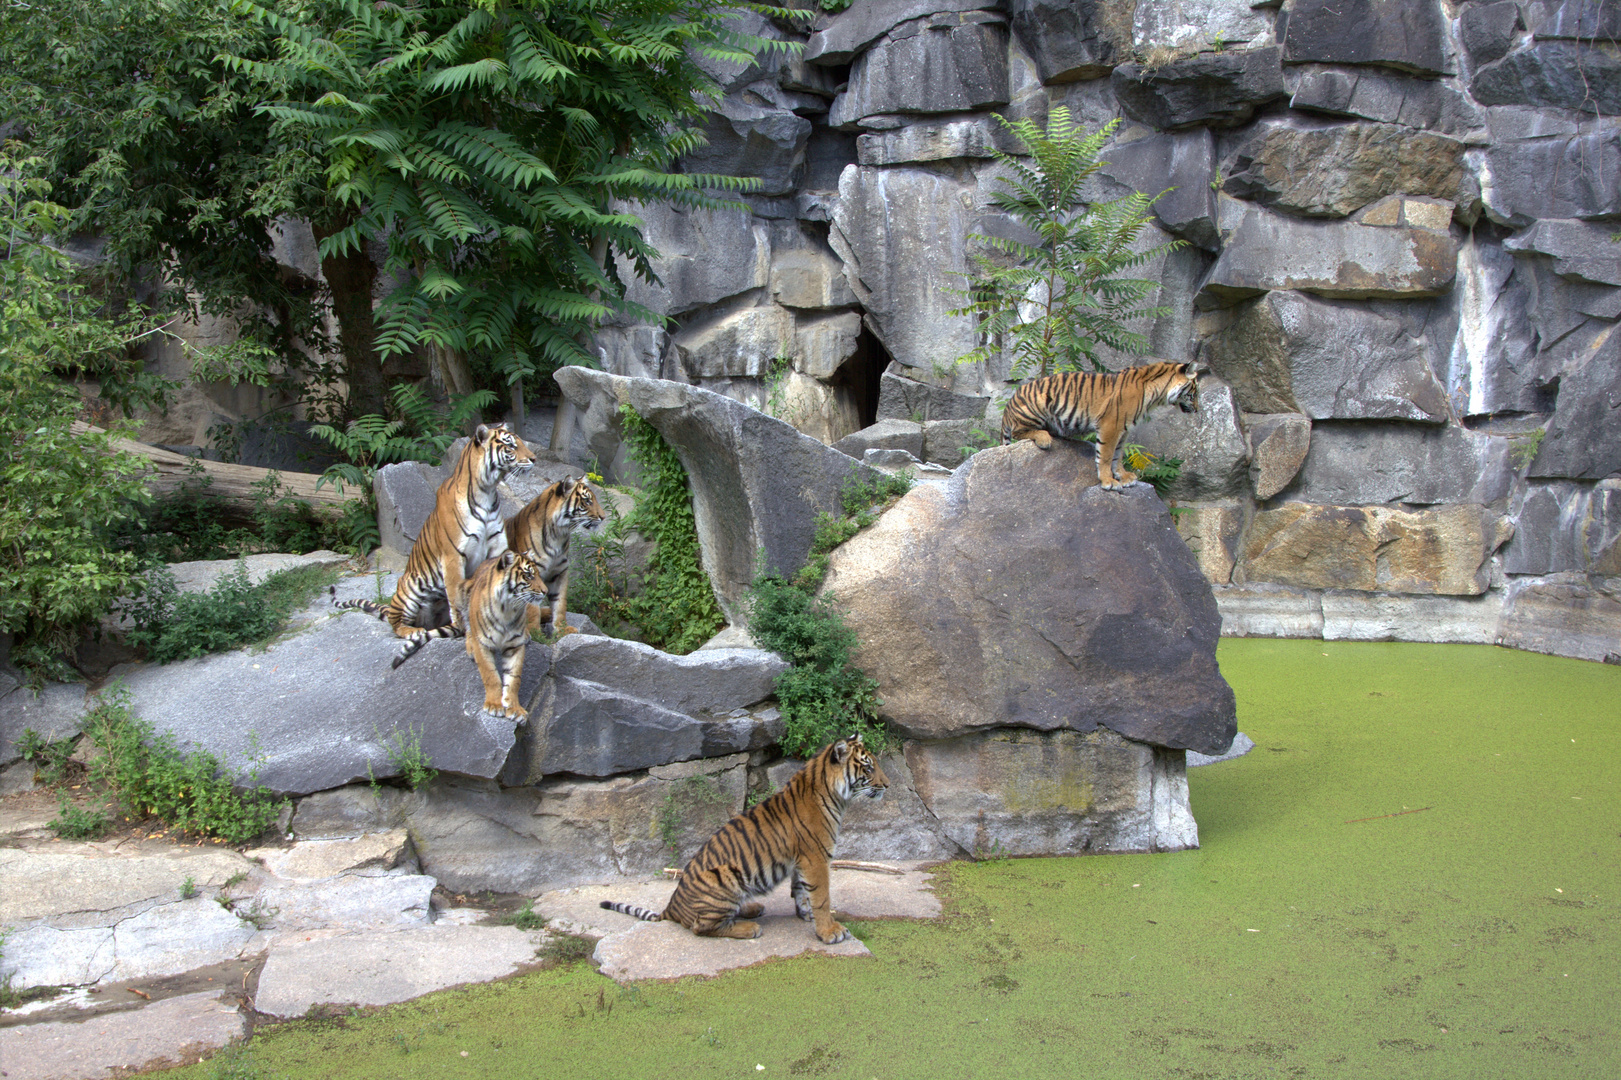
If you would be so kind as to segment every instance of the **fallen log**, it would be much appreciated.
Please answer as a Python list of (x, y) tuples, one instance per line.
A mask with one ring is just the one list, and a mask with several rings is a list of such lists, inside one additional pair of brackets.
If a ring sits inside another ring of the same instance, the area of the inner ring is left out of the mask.
[[(146, 480), (148, 488), (157, 499), (179, 495), (184, 488), (202, 497), (217, 501), (233, 510), (247, 513), (254, 509), (267, 476), (274, 472), (277, 480), (276, 498), (289, 497), (307, 502), (316, 513), (335, 514), (345, 503), (364, 496), (354, 485), (346, 485), (342, 495), (332, 483), (317, 489), (318, 474), (284, 471), (204, 460), (123, 438), (114, 438), (112, 444), (116, 450), (144, 458), (151, 468)], [(105, 430), (77, 420), (72, 426), (74, 434), (103, 434)]]

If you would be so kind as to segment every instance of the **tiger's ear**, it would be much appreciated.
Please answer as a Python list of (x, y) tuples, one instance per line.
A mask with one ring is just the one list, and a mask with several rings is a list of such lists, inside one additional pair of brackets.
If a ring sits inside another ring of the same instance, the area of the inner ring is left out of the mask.
[(850, 756), (851, 750), (850, 740), (845, 739), (840, 739), (834, 743), (831, 749), (833, 760), (838, 763), (842, 763)]
[(502, 570), (510, 569), (515, 563), (519, 553), (512, 549), (508, 549), (499, 558), (498, 567)]
[(1183, 365), (1183, 374), (1189, 378), (1196, 378), (1201, 374), (1203, 370), (1196, 361), (1190, 361)]
[(473, 443), (481, 447), (487, 443), (493, 429), (481, 423), (476, 429), (473, 436)]

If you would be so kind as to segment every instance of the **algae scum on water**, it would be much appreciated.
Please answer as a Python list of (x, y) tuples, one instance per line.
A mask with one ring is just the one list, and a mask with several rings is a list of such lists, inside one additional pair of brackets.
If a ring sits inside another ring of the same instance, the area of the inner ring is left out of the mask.
[(619, 987), (580, 963), (347, 1018), (262, 1028), (242, 1055), (189, 1069), (184, 1076), (399, 1078), (815, 1076), (860, 1078), (1041, 1077), (1615, 1077), (1621, 1058), (1621, 896), (1621, 668), (1484, 646), (1224, 640), (1218, 658), (1238, 697), (1240, 726), (1258, 745), (1247, 757), (1194, 770), (1189, 779), (1203, 847), (1190, 853), (952, 863), (938, 877), (948, 913), (940, 921), (853, 924), (873, 959), (797, 958), (704, 980)]

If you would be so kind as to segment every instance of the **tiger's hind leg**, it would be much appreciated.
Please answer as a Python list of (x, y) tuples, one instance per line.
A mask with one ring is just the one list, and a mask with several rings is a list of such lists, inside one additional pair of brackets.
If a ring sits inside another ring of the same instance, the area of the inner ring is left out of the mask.
[(1023, 440), (1031, 441), (1044, 451), (1052, 447), (1054, 440), (1053, 435), (1044, 428), (1033, 429), (1009, 433), (1007, 441), (1011, 443)]
[(791, 893), (798, 918), (805, 921), (812, 921), (814, 917), (809, 885), (796, 867), (793, 872), (791, 886)]
[(548, 600), (550, 611), (550, 632), (558, 638), (577, 631), (567, 623), (567, 590), (568, 586), (567, 567), (566, 561), (556, 579), (547, 585)]
[(747, 919), (753, 919), (759, 917), (764, 912), (764, 905), (758, 902), (751, 902), (741, 904), (736, 915), (740, 918)]
[(691, 929), (697, 936), (731, 938), (745, 940), (755, 939), (761, 936), (762, 930), (757, 922), (746, 920), (737, 920), (731, 917), (703, 921)]

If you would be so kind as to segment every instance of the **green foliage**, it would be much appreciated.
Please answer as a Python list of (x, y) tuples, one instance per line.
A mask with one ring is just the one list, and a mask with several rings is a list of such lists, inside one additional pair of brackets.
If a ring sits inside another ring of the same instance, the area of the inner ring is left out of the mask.
[(628, 596), (629, 583), (623, 569), (630, 517), (620, 514), (613, 501), (603, 500), (607, 523), (592, 532), (577, 531), (570, 537), (570, 560), (568, 574), (568, 606), (570, 610), (587, 614), (603, 632), (622, 637), (635, 636), (636, 630), (624, 619), (623, 608)]
[(985, 431), (977, 426), (969, 430), (969, 442), (959, 448), (964, 461), (980, 451), (999, 444), (1000, 438), (998, 433)]
[(1183, 459), (1156, 454), (1139, 445), (1127, 443), (1123, 449), (1123, 461), (1127, 468), (1136, 473), (1140, 479), (1150, 483), (1162, 498), (1166, 495), (1171, 484), (1179, 477)]
[(1062, 105), (1052, 110), (1044, 133), (1033, 120), (999, 121), (1021, 144), (1029, 158), (997, 153), (997, 159), (1011, 174), (992, 198), (998, 209), (1034, 234), (1033, 241), (977, 235), (970, 238), (991, 249), (992, 254), (975, 253), (976, 275), (963, 294), (970, 303), (952, 313), (977, 318), (982, 345), (958, 359), (958, 363), (986, 362), (1011, 343), (1013, 381), (1064, 371), (1103, 370), (1102, 349), (1134, 354), (1147, 351), (1147, 339), (1125, 327), (1128, 322), (1167, 315), (1170, 309), (1142, 303), (1159, 283), (1116, 276), (1184, 243), (1180, 240), (1144, 250), (1133, 250), (1138, 234), (1151, 220), (1151, 206), (1158, 197), (1139, 193), (1087, 206), (1082, 194), (1088, 180), (1106, 163), (1097, 158), (1120, 121), (1112, 121), (1088, 136)]
[(908, 476), (881, 474), (871, 482), (863, 482), (853, 469), (841, 489), (840, 500), (843, 517), (822, 512), (817, 515), (817, 526), (805, 565), (794, 575), (793, 584), (813, 594), (825, 577), (832, 551), (875, 522), (883, 509), (910, 490), (912, 482)]
[(280, 137), (320, 148), (333, 203), (347, 215), (341, 226), (320, 241), (323, 256), (361, 251), (370, 239), (387, 242), (386, 271), (400, 280), (379, 311), (378, 351), (383, 357), (425, 345), (440, 353), (474, 356), (502, 383), (532, 378), (564, 363), (592, 363), (578, 339), (581, 331), (619, 310), (657, 321), (651, 313), (625, 302), (616, 265), (652, 280), (653, 249), (642, 239), (639, 220), (613, 203), (673, 201), (690, 206), (719, 205), (706, 190), (751, 188), (754, 180), (671, 172), (676, 157), (700, 145), (705, 108), (719, 93), (701, 63), (751, 64), (759, 51), (786, 52), (798, 46), (737, 33), (731, 22), (743, 10), (786, 16), (787, 12), (731, 0), (425, 0), (411, 5), (374, 4), (366, 0), (288, 0), (269, 6), (242, 0), (234, 6), (276, 37), (277, 57), (268, 63), (247, 55), (227, 58), (231, 70), (272, 88), (275, 101), (261, 110)]
[(180, 898), (183, 900), (189, 900), (195, 897), (198, 891), (193, 877), (187, 876), (183, 881), (179, 889)]
[(36, 771), (36, 778), (41, 784), (50, 785), (58, 783), (66, 772), (75, 742), (73, 738), (54, 741), (48, 741), (31, 728), (26, 728), (17, 740), (15, 747), (21, 758), (34, 764)]
[(550, 934), (536, 952), (536, 958), (548, 964), (562, 965), (590, 959), (594, 952), (596, 943), (590, 939), (574, 935), (564, 934)]
[(1512, 445), (1510, 450), (1511, 458), (1516, 468), (1523, 471), (1528, 468), (1535, 459), (1546, 434), (1546, 427), (1539, 427), (1533, 430), (1513, 437)]
[(259, 836), (274, 823), (283, 805), (263, 786), (238, 794), (228, 779), (220, 775), (221, 763), (214, 755), (202, 751), (182, 752), (171, 733), (155, 734), (151, 725), (131, 714), (128, 692), (120, 688), (103, 694), (86, 718), (85, 729), (96, 746), (106, 753), (91, 765), (91, 781), (108, 784), (129, 815), (159, 818), (174, 829), (222, 838), (233, 843), (244, 843)]
[(95, 809), (80, 808), (69, 800), (66, 792), (58, 791), (59, 812), (57, 817), (48, 823), (48, 827), (62, 839), (73, 840), (97, 839), (104, 835), (111, 823), (105, 812)]
[(544, 929), (547, 921), (544, 917), (535, 912), (533, 907), (534, 901), (531, 899), (526, 901), (523, 907), (500, 920), (506, 924), (511, 925), (522, 931), (531, 931)]
[(627, 405), (621, 408), (625, 444), (631, 457), (641, 465), (645, 495), (626, 524), (657, 544), (639, 594), (618, 605), (624, 617), (639, 628), (649, 644), (675, 654), (689, 653), (718, 632), (726, 624), (700, 560), (699, 544), (686, 472), (679, 458), (654, 427)]
[(438, 775), (430, 757), (422, 750), (419, 732), (409, 726), (403, 730), (395, 730), (383, 744), (388, 760), (396, 775), (412, 790), (430, 782)]
[(108, 549), (104, 536), (146, 498), (142, 463), (113, 449), (112, 440), (124, 431), (76, 435), (71, 430), (81, 399), (58, 375), (84, 369), (89, 355), (122, 352), (125, 331), (102, 315), (76, 282), (69, 259), (41, 243), (42, 238), (67, 226), (66, 210), (44, 200), (49, 186), (29, 175), (38, 163), (13, 157), (0, 151), (0, 228), (9, 241), (9, 256), (0, 260), (0, 456), (0, 633), (14, 634), (13, 662), (59, 678), (74, 678), (61, 657), (74, 646), (83, 627), (93, 623), (138, 583), (136, 557)]
[(399, 384), (392, 389), (394, 419), (374, 414), (353, 419), (341, 430), (331, 425), (313, 425), (309, 433), (326, 441), (350, 460), (330, 466), (316, 486), (333, 484), (341, 494), (349, 483), (370, 494), (376, 468), (384, 464), (414, 460), (437, 464), (458, 435), (481, 410), (497, 402), (493, 390), (480, 390), (456, 397), (447, 409), (439, 409), (418, 386)]
[(298, 567), (272, 574), (256, 586), (250, 579), (244, 562), (220, 577), (207, 593), (179, 593), (173, 577), (165, 566), (149, 572), (145, 592), (124, 608), (135, 624), (125, 637), (131, 645), (145, 650), (149, 658), (162, 664), (264, 642), (282, 630), (292, 612), (304, 606), (337, 580), (337, 571), (319, 566)]

